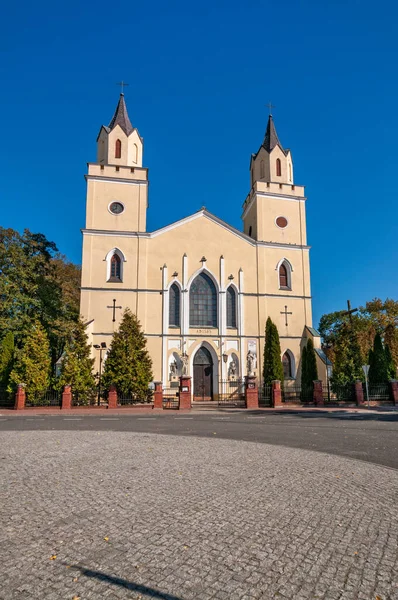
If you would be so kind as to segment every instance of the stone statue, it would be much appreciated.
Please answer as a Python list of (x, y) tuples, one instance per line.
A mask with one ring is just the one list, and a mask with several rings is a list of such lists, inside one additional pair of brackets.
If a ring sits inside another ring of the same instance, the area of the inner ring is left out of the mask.
[(228, 372), (229, 376), (234, 378), (236, 376), (237, 368), (235, 361), (232, 359), (231, 363), (230, 361)]
[(170, 379), (171, 379), (177, 376), (177, 363), (175, 359), (171, 364), (170, 362)]
[(188, 374), (188, 356), (185, 351), (181, 356), (182, 366), (182, 373), (181, 373), (183, 376)]
[(254, 374), (254, 370), (253, 372), (255, 361), (255, 357), (253, 353), (249, 350), (247, 356), (247, 371), (249, 376), (253, 376)]

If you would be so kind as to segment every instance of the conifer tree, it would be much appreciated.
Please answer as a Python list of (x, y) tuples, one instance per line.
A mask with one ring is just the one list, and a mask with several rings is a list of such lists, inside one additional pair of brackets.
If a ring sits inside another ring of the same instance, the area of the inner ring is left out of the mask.
[(334, 391), (338, 385), (352, 384), (357, 379), (364, 379), (362, 368), (363, 363), (363, 358), (355, 330), (352, 328), (350, 323), (345, 323), (340, 326), (341, 335), (336, 339), (333, 350), (334, 356), (333, 374), (331, 378), (332, 388)]
[(77, 394), (80, 403), (87, 404), (93, 393), (93, 389), (95, 386), (95, 380), (93, 374), (94, 359), (90, 357), (91, 351), (88, 341), (85, 326), (81, 318), (80, 318), (72, 332), (71, 338), (67, 343), (63, 357), (60, 376), (58, 382), (59, 387), (66, 385), (72, 385), (72, 392)]
[(264, 353), (263, 376), (263, 383), (268, 386), (274, 380), (280, 380), (282, 384), (284, 377), (281, 357), (281, 351), (278, 331), (276, 326), (272, 321), (270, 317), (268, 317), (266, 324)]
[(0, 387), (7, 387), (9, 379), (10, 374), (13, 366), (15, 349), (14, 344), (14, 336), (12, 332), (8, 332), (1, 342), (0, 347)]
[(373, 351), (369, 364), (370, 366), (368, 378), (370, 383), (383, 383), (388, 381), (388, 370), (385, 351), (383, 345), (381, 337), (379, 333), (377, 333), (374, 338)]
[(146, 347), (146, 338), (141, 330), (141, 326), (136, 316), (127, 307), (123, 314), (119, 329), (113, 336), (109, 352), (105, 364), (103, 378), (104, 387), (114, 384), (117, 388), (119, 393), (126, 394), (132, 394), (133, 398), (140, 400), (150, 400), (151, 392), (148, 387), (153, 378), (152, 369), (152, 361)]
[(318, 379), (318, 373), (316, 360), (316, 356), (313, 343), (313, 339), (309, 338), (306, 345), (303, 349), (302, 354), (302, 365), (301, 384), (303, 388), (310, 388), (313, 386), (313, 382)]
[(22, 349), (17, 353), (15, 362), (9, 379), (11, 388), (15, 388), (20, 383), (24, 383), (26, 392), (29, 398), (32, 403), (39, 403), (50, 384), (50, 369), (51, 363), (49, 341), (46, 333), (44, 329), (37, 320), (32, 326), (26, 337)]
[(386, 344), (385, 347), (385, 354), (386, 358), (387, 368), (388, 379), (391, 380), (391, 379), (395, 380), (397, 376), (397, 370), (396, 365), (391, 352), (390, 348), (388, 344)]

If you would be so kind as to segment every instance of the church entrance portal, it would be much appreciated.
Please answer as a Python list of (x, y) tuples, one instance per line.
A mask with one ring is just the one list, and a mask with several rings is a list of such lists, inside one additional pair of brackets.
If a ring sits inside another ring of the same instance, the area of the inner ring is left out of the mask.
[(193, 362), (193, 401), (209, 401), (213, 400), (213, 361), (210, 352), (205, 347), (201, 347), (195, 354)]

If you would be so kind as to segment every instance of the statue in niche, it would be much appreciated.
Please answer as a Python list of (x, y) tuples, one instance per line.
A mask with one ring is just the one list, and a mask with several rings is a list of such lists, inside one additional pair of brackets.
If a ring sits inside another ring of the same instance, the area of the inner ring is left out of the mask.
[(254, 374), (255, 357), (253, 353), (249, 349), (247, 356), (247, 372), (249, 376), (253, 376)]
[(189, 358), (186, 352), (185, 352), (181, 354), (181, 360), (182, 364), (181, 375), (183, 375), (183, 376), (188, 374), (188, 360)]
[(235, 361), (232, 359), (229, 365), (228, 374), (230, 378), (234, 379), (236, 376), (237, 371), (237, 367)]
[(177, 369), (178, 369), (176, 360), (174, 360), (174, 361), (170, 363), (170, 379), (174, 379), (178, 374)]

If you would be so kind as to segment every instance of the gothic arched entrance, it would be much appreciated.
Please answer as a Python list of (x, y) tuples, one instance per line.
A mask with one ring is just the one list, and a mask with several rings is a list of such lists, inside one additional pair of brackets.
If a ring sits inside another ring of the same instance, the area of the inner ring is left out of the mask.
[(213, 360), (211, 354), (208, 349), (202, 346), (198, 350), (195, 355), (193, 361), (193, 401), (209, 401), (213, 400)]

